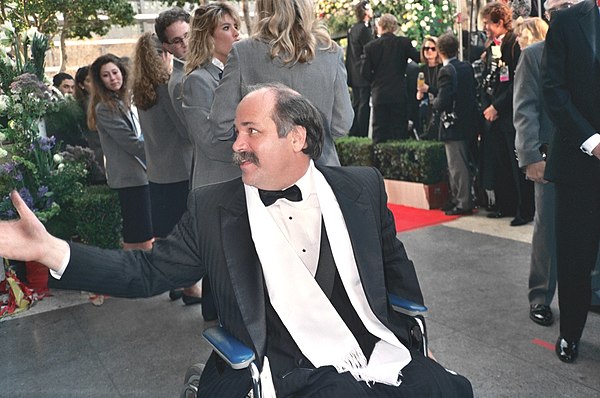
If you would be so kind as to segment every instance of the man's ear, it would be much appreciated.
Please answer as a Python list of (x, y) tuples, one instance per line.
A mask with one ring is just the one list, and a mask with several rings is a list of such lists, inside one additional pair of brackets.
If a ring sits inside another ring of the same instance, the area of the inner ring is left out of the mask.
[(295, 152), (300, 152), (307, 147), (306, 133), (306, 129), (302, 126), (294, 126), (294, 128), (289, 132), (288, 136), (292, 144), (292, 146)]

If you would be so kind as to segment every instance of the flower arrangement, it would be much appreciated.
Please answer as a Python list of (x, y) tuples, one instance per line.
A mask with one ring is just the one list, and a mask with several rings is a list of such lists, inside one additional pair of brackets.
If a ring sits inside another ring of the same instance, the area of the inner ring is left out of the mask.
[[(376, 16), (386, 13), (393, 14), (398, 20), (402, 33), (413, 40), (413, 45), (417, 45), (427, 36), (439, 36), (447, 30), (452, 28), (454, 22), (455, 4), (450, 0), (372, 0), (370, 3)], [(354, 9), (359, 0), (341, 0), (337, 1), (319, 0), (316, 5), (317, 13), (325, 22), (332, 32), (345, 32), (355, 22)]]

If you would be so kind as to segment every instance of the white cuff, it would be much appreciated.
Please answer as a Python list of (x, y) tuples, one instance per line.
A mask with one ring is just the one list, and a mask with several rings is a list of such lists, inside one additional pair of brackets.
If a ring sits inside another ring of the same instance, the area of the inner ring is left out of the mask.
[(596, 133), (589, 138), (581, 145), (580, 149), (585, 153), (592, 157), (592, 152), (594, 148), (600, 144), (600, 133)]
[(52, 277), (58, 280), (60, 280), (63, 274), (67, 267), (70, 260), (70, 246), (69, 249), (65, 255), (61, 263), (61, 265), (58, 271), (50, 270), (50, 273)]

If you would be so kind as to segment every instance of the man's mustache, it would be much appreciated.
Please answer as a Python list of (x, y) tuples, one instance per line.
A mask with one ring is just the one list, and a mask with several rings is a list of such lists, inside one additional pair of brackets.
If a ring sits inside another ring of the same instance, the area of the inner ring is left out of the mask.
[(238, 166), (247, 161), (256, 165), (260, 164), (259, 163), (258, 157), (254, 154), (256, 153), (243, 151), (241, 152), (234, 152), (233, 155), (233, 163)]

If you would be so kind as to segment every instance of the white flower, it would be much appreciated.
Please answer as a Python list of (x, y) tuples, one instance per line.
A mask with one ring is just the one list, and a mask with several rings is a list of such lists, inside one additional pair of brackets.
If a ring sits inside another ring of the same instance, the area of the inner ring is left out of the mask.
[(55, 154), (53, 157), (53, 161), (58, 164), (61, 164), (64, 159), (62, 155), (58, 154)]
[(426, 26), (426, 22), (423, 20), (422, 19), (419, 23), (419, 24), (421, 27), (425, 27)]
[(447, 12), (449, 9), (448, 5), (446, 4), (445, 3), (442, 7), (442, 11)]
[(64, 163), (60, 163), (57, 167), (57, 168), (59, 172), (63, 170), (65, 166)]
[(29, 28), (26, 32), (26, 36), (29, 40), (31, 42), (34, 38), (36, 34), (39, 34), (37, 27), (34, 26), (34, 27)]
[(0, 159), (6, 157), (8, 154), (8, 152), (2, 148), (0, 148)]
[(408, 3), (405, 5), (405, 9), (407, 10), (411, 10), (412, 6), (410, 3)]
[(0, 29), (1, 29), (6, 32), (10, 32), (14, 34), (15, 32), (15, 30), (10, 20), (5, 20), (5, 21), (1, 26), (0, 24)]
[[(8, 102), (8, 98), (6, 95), (2, 94), (1, 96), (0, 94), (0, 114), (4, 113), (7, 110), (8, 106), (7, 100)], [(0, 141), (4, 140), (6, 138), (2, 138)]]
[(4, 133), (0, 132), (0, 143), (6, 140), (6, 135)]
[(429, 22), (430, 20), (431, 19), (427, 16), (425, 16), (423, 20), (426, 22)]

